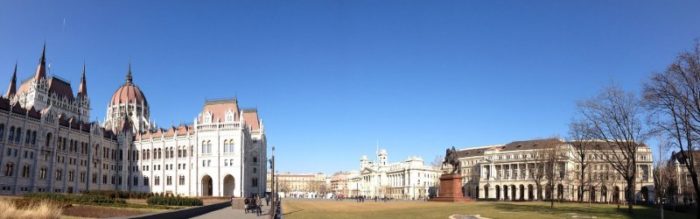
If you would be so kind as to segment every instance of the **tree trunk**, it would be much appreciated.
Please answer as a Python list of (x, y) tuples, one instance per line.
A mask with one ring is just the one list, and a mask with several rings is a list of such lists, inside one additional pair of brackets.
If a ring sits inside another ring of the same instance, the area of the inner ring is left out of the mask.
[(585, 170), (582, 165), (581, 169), (580, 180), (580, 187), (577, 192), (579, 195), (578, 199), (580, 201), (578, 202), (583, 202), (583, 188), (585, 188), (585, 182), (584, 184), (585, 178)]
[(627, 180), (626, 196), (628, 205), (628, 213), (632, 214), (633, 212), (634, 194), (633, 182), (629, 182), (632, 180)]
[(553, 186), (550, 186), (549, 191), (550, 189), (549, 193), (550, 191), (550, 208), (553, 208), (554, 206), (554, 201)]

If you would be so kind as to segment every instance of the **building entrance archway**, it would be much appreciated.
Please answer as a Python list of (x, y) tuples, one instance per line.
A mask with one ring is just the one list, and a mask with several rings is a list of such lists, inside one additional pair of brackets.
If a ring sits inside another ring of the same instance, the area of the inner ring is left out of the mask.
[(235, 183), (234, 177), (229, 174), (230, 175), (226, 175), (223, 180), (223, 187), (224, 185), (223, 191), (223, 195), (227, 197), (234, 195)]
[(201, 186), (202, 190), (201, 192), (202, 196), (211, 196), (213, 195), (213, 191), (212, 178), (208, 175), (206, 175), (202, 177), (201, 182)]

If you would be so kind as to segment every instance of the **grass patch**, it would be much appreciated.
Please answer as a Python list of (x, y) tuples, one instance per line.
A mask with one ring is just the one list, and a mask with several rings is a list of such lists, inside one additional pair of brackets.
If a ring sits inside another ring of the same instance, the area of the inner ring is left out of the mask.
[(139, 215), (147, 213), (165, 211), (163, 210), (150, 209), (126, 208), (107, 207), (101, 206), (79, 205), (73, 205), (65, 208), (63, 212), (63, 216), (71, 217), (84, 218), (96, 218), (119, 217), (125, 217)]
[(128, 203), (126, 200), (118, 198), (111, 198), (103, 195), (87, 194), (71, 194), (49, 193), (32, 193), (23, 195), (23, 198), (13, 200), (17, 203), (32, 203), (41, 200), (48, 200), (66, 206), (73, 204), (89, 205), (109, 207), (144, 209), (177, 209), (182, 208), (177, 206), (155, 205), (151, 205), (136, 203)]
[(23, 203), (19, 204), (14, 201), (19, 199), (12, 200), (4, 199), (0, 199), (0, 219), (21, 218), (30, 218), (49, 219), (60, 218), (62, 213), (61, 204), (45, 200), (28, 203)]
[[(375, 202), (357, 203), (353, 201), (291, 200), (287, 199), (282, 201), (285, 218), (293, 219), (298, 218), (361, 218), (365, 219), (378, 218), (437, 218), (444, 219), (454, 214), (465, 215), (480, 215), (484, 217), (495, 219), (515, 218), (526, 219), (542, 218), (546, 219), (575, 218), (624, 219), (638, 218), (643, 219), (660, 218), (658, 209), (641, 206), (635, 206), (634, 215), (628, 215), (623, 205), (619, 211), (616, 205), (600, 204), (594, 204), (589, 208), (588, 204), (570, 203), (555, 203), (555, 208), (549, 208), (549, 203), (541, 202), (480, 202), (458, 203), (420, 202), (407, 201)], [(695, 218), (695, 214), (688, 214), (666, 211), (665, 218), (684, 219)]]

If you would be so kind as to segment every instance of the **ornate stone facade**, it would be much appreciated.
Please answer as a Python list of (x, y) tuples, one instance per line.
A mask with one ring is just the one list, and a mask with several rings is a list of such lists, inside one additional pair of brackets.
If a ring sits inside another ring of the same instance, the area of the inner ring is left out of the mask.
[(190, 196), (242, 196), (265, 193), (267, 167), (266, 138), (263, 124), (256, 109), (240, 109), (236, 99), (227, 99), (206, 101), (200, 114), (190, 124), (162, 129), (156, 127), (150, 119), (150, 109), (144, 93), (133, 81), (130, 66), (125, 83), (111, 97), (104, 124), (88, 121), (90, 101), (87, 91), (86, 70), (84, 66), (78, 92), (74, 95), (69, 82), (56, 76), (47, 76), (46, 61), (46, 48), (44, 47), (36, 72), (16, 88), (17, 70), (16, 66), (5, 96), (0, 99), (0, 194), (19, 194), (31, 192), (48, 192), (71, 193), (93, 190), (112, 190), (169, 193)]
[(435, 188), (439, 182), (440, 170), (424, 164), (422, 158), (418, 157), (410, 157), (401, 162), (391, 163), (388, 162), (388, 154), (386, 150), (378, 150), (376, 161), (370, 161), (366, 156), (362, 156), (360, 160), (360, 170), (351, 172), (342, 178), (348, 182), (336, 182), (337, 185), (343, 185), (344, 189), (337, 188), (337, 192), (348, 192), (335, 194), (347, 197), (359, 196), (374, 197), (387, 197), (399, 199), (420, 199), (427, 198), (431, 192), (431, 188)]
[[(607, 163), (602, 158), (603, 154), (593, 151), (588, 155), (590, 160), (589, 170), (586, 175), (592, 183), (585, 188), (579, 188), (579, 184), (577, 179), (578, 167), (574, 159), (574, 149), (570, 142), (566, 142), (553, 139), (545, 139), (541, 140), (517, 141), (502, 145), (496, 145), (466, 148), (458, 151), (462, 167), (463, 187), (464, 196), (474, 199), (522, 200), (541, 200), (551, 198), (573, 201), (578, 200), (578, 189), (584, 189), (583, 201), (612, 202), (625, 200), (624, 193), (625, 183), (621, 176)], [(546, 179), (541, 179), (539, 189), (536, 182), (537, 177), (532, 174), (538, 167), (538, 159), (547, 149), (544, 145), (553, 145), (559, 147), (558, 152), (561, 158), (554, 167), (555, 183), (552, 194), (545, 193)], [(653, 191), (652, 160), (651, 149), (645, 145), (640, 145), (638, 149), (637, 165), (638, 171), (635, 193), (635, 198), (643, 200), (642, 190)]]

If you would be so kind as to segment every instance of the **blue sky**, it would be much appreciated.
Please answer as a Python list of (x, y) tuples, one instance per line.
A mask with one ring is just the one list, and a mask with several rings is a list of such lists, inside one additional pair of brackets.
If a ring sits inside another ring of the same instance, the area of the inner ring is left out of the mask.
[(0, 73), (0, 83), (4, 94), (14, 63), (19, 62), (19, 77), (25, 79), (33, 73), (44, 41), (48, 43), (47, 54), (52, 73), (72, 81), (76, 90), (83, 61), (87, 64), (88, 88), (92, 103), (92, 117), (102, 120), (108, 100), (124, 79), (129, 59), (133, 65), (134, 80), (147, 95), (154, 120), (161, 126), (193, 121), (205, 99), (237, 96), (242, 107), (257, 107), (265, 123), (269, 144), (277, 147), (279, 169), (285, 171), (332, 173), (339, 170), (358, 169), (361, 154), (373, 156), (377, 140), (389, 153), (390, 161), (400, 161), (411, 155), (423, 156), (428, 164), (448, 146), (463, 147), (505, 143), (516, 140), (555, 136), (565, 137), (569, 122), (574, 115), (576, 101), (592, 96), (603, 86), (614, 82), (631, 91), (637, 91), (652, 72), (663, 70), (680, 51), (690, 48), (694, 39), (700, 37), (700, 3), (691, 1), (640, 2), (634, 1), (500, 1), (485, 3), (472, 1), (135, 1), (0, 1)]

